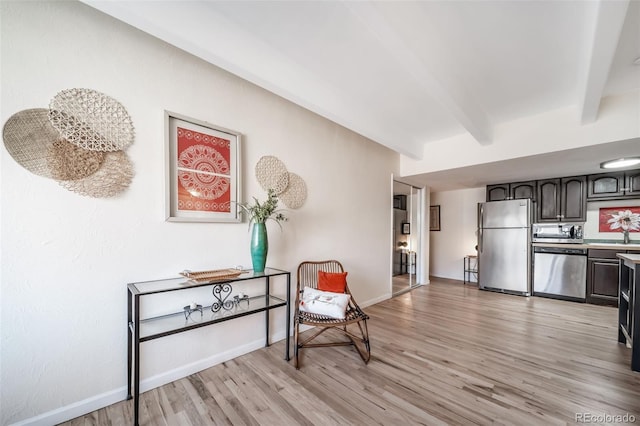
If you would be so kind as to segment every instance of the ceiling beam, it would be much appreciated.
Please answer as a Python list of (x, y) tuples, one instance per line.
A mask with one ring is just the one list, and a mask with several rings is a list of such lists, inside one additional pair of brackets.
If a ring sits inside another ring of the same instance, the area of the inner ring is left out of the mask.
[(365, 25), (378, 41), (383, 48), (388, 51), (413, 78), (428, 96), (432, 97), (442, 105), (471, 135), (478, 142), (483, 145), (492, 144), (493, 128), (484, 109), (473, 99), (460, 82), (454, 80), (450, 73), (438, 72), (434, 66), (428, 67), (420, 59), (407, 45), (393, 28), (389, 24), (373, 2), (360, 2), (344, 1), (343, 4)]
[(583, 68), (585, 72), (583, 77), (584, 85), (580, 94), (582, 98), (580, 103), (581, 109), (581, 124), (593, 123), (597, 119), (600, 104), (610, 69), (617, 47), (624, 23), (629, 3), (629, 0), (608, 1), (601, 0), (597, 3), (593, 24), (593, 33), (586, 57), (586, 62)]

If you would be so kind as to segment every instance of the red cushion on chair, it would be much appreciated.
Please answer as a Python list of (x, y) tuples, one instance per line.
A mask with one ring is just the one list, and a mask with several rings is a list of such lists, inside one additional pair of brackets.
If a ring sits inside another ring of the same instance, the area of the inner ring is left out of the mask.
[(345, 291), (347, 282), (346, 281), (347, 272), (337, 273), (331, 273), (319, 270), (318, 273), (318, 290), (339, 293), (344, 293)]

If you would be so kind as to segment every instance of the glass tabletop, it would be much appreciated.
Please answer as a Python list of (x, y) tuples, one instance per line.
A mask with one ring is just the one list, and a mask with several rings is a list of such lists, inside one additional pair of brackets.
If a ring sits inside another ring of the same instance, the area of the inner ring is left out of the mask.
[(232, 278), (228, 278), (213, 280), (205, 282), (196, 282), (184, 277), (179, 277), (166, 279), (129, 283), (128, 288), (131, 293), (140, 295), (157, 293), (186, 288), (192, 288), (228, 282), (234, 282), (259, 278), (289, 274), (290, 272), (273, 268), (265, 268), (264, 272), (255, 272), (252, 270), (243, 270), (241, 274)]

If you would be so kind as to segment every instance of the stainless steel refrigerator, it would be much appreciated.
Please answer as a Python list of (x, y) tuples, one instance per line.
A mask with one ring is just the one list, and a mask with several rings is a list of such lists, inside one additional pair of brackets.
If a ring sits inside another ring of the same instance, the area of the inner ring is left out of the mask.
[(531, 294), (531, 232), (532, 210), (531, 199), (496, 201), (478, 204), (478, 281), (480, 289), (496, 291), (528, 296)]

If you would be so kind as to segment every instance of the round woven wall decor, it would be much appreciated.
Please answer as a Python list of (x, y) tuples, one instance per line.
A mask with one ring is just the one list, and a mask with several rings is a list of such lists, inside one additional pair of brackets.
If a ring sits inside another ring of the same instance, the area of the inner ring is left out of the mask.
[(262, 156), (255, 166), (255, 171), (256, 177), (263, 190), (267, 191), (272, 188), (278, 196), (285, 191), (289, 184), (289, 174), (284, 163), (275, 156)]
[(63, 139), (53, 143), (49, 150), (49, 154), (46, 160), (50, 171), (53, 178), (57, 180), (75, 180), (84, 178), (91, 175), (97, 171), (103, 163), (106, 153), (97, 151), (89, 151), (78, 147)]
[(109, 152), (105, 156), (103, 164), (97, 172), (83, 179), (62, 181), (58, 181), (60, 185), (69, 190), (79, 194), (96, 198), (104, 198), (116, 195), (124, 191), (130, 184), (134, 175), (133, 166), (125, 151)]
[(134, 137), (134, 128), (130, 117), (123, 105), (114, 99), (102, 93), (89, 89), (81, 89), (75, 88), (59, 92), (51, 101), (49, 105), (49, 119), (51, 123), (62, 135), (68, 141), (82, 148), (93, 151), (104, 151), (108, 152), (123, 150), (133, 143)]
[(48, 119), (48, 110), (43, 108), (24, 110), (16, 113), (8, 119), (3, 128), (3, 138), (6, 149), (17, 163), (29, 171), (37, 175), (49, 178), (54, 177), (48, 164), (48, 160), (54, 143), (61, 139), (61, 135), (51, 124)]
[(307, 195), (307, 189), (306, 184), (302, 178), (294, 173), (289, 173), (289, 184), (287, 188), (283, 193), (279, 195), (279, 199), (284, 203), (287, 208), (294, 209), (300, 208), (305, 202)]

